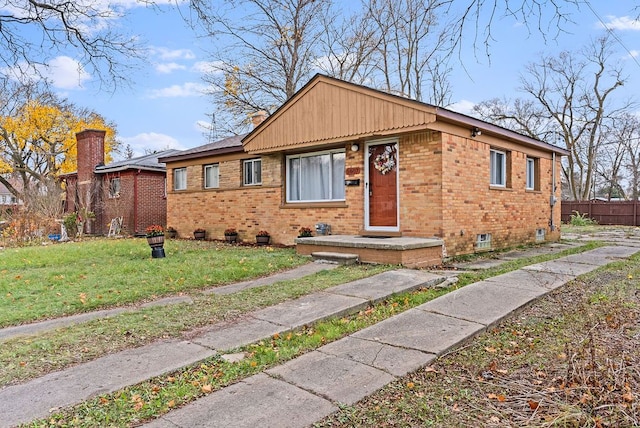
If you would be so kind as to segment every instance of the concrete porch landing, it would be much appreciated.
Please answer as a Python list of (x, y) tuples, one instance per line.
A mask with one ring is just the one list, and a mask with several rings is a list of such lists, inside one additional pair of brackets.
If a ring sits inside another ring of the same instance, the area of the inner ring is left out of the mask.
[(315, 252), (325, 252), (357, 254), (359, 261), (364, 263), (395, 264), (401, 265), (411, 268), (417, 268), (441, 265), (442, 261), (442, 252), (443, 240), (436, 238), (402, 237), (367, 237), (355, 235), (329, 235), (301, 238), (295, 239), (297, 253), (301, 255), (310, 255)]

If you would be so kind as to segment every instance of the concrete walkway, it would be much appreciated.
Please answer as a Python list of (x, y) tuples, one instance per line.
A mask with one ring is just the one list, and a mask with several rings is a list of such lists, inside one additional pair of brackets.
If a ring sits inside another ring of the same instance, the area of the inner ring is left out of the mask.
[[(426, 365), (443, 353), (459, 345), (516, 310), (576, 277), (616, 260), (626, 258), (638, 251), (637, 247), (611, 246), (538, 264), (467, 286), (276, 367), (220, 390), (147, 424), (151, 427), (253, 427), (258, 426), (305, 427), (337, 410), (338, 403), (352, 404), (399, 377)], [(0, 427), (8, 427), (47, 416), (51, 410), (81, 402), (96, 395), (113, 391), (174, 370), (213, 355), (328, 318), (354, 312), (390, 295), (437, 284), (446, 278), (429, 272), (401, 269), (342, 285), (251, 313), (238, 323), (216, 325), (189, 341), (165, 341), (111, 355), (39, 378), (29, 382), (0, 390)]]
[(391, 295), (436, 285), (446, 278), (426, 272), (402, 269), (376, 275), (372, 277), (337, 286), (248, 314), (240, 322), (215, 324), (198, 336), (189, 341), (167, 340), (113, 354), (23, 383), (0, 390), (0, 427), (10, 427), (36, 419), (47, 417), (51, 411), (78, 403), (100, 394), (111, 392), (178, 369), (217, 354), (270, 337), (276, 333), (282, 334), (331, 317), (337, 317), (356, 312)]
[(260, 374), (255, 375), (154, 420), (144, 426), (156, 428), (197, 427), (254, 427), (258, 426), (305, 427), (338, 410), (338, 403), (352, 404), (398, 378), (428, 364), (440, 355), (462, 343), (523, 306), (575, 278), (613, 261), (629, 257), (639, 248), (616, 246), (599, 248), (588, 252), (534, 265), (467, 286), (391, 318)]

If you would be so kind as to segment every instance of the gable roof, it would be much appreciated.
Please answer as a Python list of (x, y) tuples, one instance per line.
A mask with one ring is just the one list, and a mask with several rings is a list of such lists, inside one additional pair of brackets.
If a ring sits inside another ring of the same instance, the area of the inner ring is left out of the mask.
[(568, 156), (568, 152), (564, 149), (466, 115), (411, 99), (405, 98), (370, 88), (323, 75), (317, 74), (303, 87), (270, 116), (250, 133), (242, 139), (245, 151), (253, 154), (277, 152), (307, 147), (318, 146), (365, 138), (390, 136), (408, 132), (431, 129), (438, 130), (437, 122), (446, 122), (469, 128), (469, 132), (476, 127), (484, 132), (525, 145)]
[(323, 75), (317, 74), (301, 89), (255, 129), (243, 139), (244, 149), (250, 153), (265, 153), (297, 148), (341, 142), (374, 136), (382, 136), (422, 129), (428, 124), (436, 120), (436, 107)]
[(242, 138), (248, 134), (242, 134), (229, 137), (190, 149), (179, 151), (160, 157), (160, 162), (170, 162), (191, 159), (204, 157), (210, 155), (216, 155), (237, 152), (243, 152)]

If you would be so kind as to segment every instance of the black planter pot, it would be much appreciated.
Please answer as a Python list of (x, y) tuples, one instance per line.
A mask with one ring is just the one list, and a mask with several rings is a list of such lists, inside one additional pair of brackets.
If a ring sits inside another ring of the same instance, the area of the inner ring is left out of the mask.
[(152, 258), (165, 258), (165, 252), (163, 247), (152, 247), (152, 253), (151, 251)]
[(259, 245), (268, 245), (270, 242), (270, 236), (256, 236), (256, 243)]
[(238, 238), (238, 235), (236, 234), (232, 235), (225, 235), (225, 239), (227, 243), (236, 243)]
[(201, 231), (203, 232), (198, 231), (194, 231), (194, 239), (197, 240), (204, 240), (206, 236), (206, 231)]

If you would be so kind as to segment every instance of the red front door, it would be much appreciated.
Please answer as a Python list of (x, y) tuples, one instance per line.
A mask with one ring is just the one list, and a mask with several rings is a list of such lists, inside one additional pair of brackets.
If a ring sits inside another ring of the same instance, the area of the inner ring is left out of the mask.
[(392, 142), (381, 144), (369, 145), (368, 150), (368, 220), (367, 225), (369, 229), (392, 230), (397, 229), (398, 225), (397, 162), (397, 143)]

